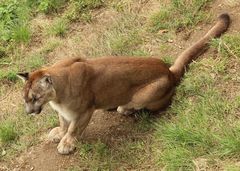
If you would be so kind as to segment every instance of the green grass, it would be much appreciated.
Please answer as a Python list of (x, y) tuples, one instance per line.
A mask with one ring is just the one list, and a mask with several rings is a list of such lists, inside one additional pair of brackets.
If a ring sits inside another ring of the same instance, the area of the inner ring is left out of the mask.
[(15, 125), (15, 123), (8, 121), (2, 121), (0, 124), (0, 141), (3, 145), (4, 144), (8, 143), (14, 140), (18, 137), (18, 135)]
[[(231, 62), (224, 52), (217, 60), (210, 57), (203, 59), (196, 63), (190, 65), (190, 70), (185, 75), (183, 80), (177, 89), (175, 97), (170, 109), (166, 112), (171, 115), (171, 119), (161, 119), (157, 125), (156, 137), (162, 145), (163, 143), (162, 151), (159, 155), (159, 164), (167, 170), (194, 170), (195, 168), (193, 161), (198, 158), (206, 158), (209, 162), (213, 158), (222, 160), (234, 157), (239, 158), (240, 146), (239, 122), (234, 119), (240, 103), (238, 95), (231, 99), (227, 96), (225, 96), (221, 89), (217, 89), (216, 86), (220, 82), (224, 80), (223, 76), (229, 74), (229, 73), (226, 67)], [(220, 75), (223, 78), (214, 79), (213, 75)], [(231, 43), (235, 45), (235, 42), (231, 41)], [(228, 45), (232, 47), (231, 44)]]
[[(84, 22), (91, 22), (92, 20), (91, 10), (94, 9), (102, 7), (104, 5), (104, 1), (100, 0), (73, 0), (72, 2), (71, 0), (67, 8), (62, 15), (61, 18), (56, 19), (56, 20), (48, 30), (48, 32), (50, 35), (59, 36), (63, 37), (66, 33), (68, 29), (70, 23), (77, 20), (80, 20)], [(48, 1), (52, 1), (53, 4), (59, 1), (60, 0), (45, 0)], [(52, 6), (57, 6), (55, 5), (54, 5)]]
[[(236, 57), (239, 56), (239, 46), (237, 43), (239, 39), (238, 33), (232, 35), (226, 35), (221, 39), (214, 40), (212, 44), (219, 52), (217, 58), (208, 57), (200, 60), (199, 62), (190, 65), (190, 70), (185, 74), (184, 79), (178, 87), (171, 108), (167, 112), (171, 115), (171, 119), (164, 118), (157, 124), (156, 137), (163, 146), (162, 151), (159, 155), (159, 165), (163, 167), (167, 170), (195, 170), (195, 163), (192, 162), (199, 158), (203, 158), (207, 160), (207, 167), (214, 167), (211, 163), (213, 159), (217, 159), (221, 161), (227, 160), (232, 158), (239, 159), (240, 145), (240, 138), (239, 134), (240, 129), (238, 120), (235, 119), (236, 113), (240, 105), (239, 94), (237, 94), (231, 98), (225, 95), (225, 89), (218, 89), (216, 85), (221, 84), (226, 84), (225, 76), (230, 74), (228, 66), (231, 65), (231, 61), (234, 60), (239, 64), (239, 59)], [(238, 167), (234, 166), (229, 166), (227, 170), (233, 170)], [(239, 75), (237, 72), (232, 77)], [(234, 81), (232, 78), (228, 81)]]
[(174, 59), (173, 61), (174, 58), (171, 56), (165, 56), (161, 58), (162, 61), (170, 66), (174, 63)]
[(68, 27), (68, 22), (66, 20), (60, 19), (56, 19), (50, 27), (51, 28), (47, 28), (47, 29), (48, 34), (55, 36), (56, 36), (65, 37), (63, 36), (67, 33)]
[(6, 71), (5, 69), (1, 69), (0, 72), (0, 80), (5, 80), (9, 81), (14, 82), (18, 79), (17, 76), (17, 70), (10, 70)]
[(6, 50), (7, 49), (1, 46), (0, 47), (0, 59), (7, 56)]
[(13, 34), (12, 38), (15, 42), (20, 43), (29, 43), (31, 36), (31, 32), (29, 27), (25, 25), (20, 25), (22, 26), (16, 26), (14, 29), (12, 34)]
[(45, 117), (47, 117), (46, 122), (47, 125), (50, 125), (47, 127), (49, 127), (53, 128), (58, 126), (59, 124), (58, 116), (56, 114), (52, 114), (48, 116)]
[(238, 43), (240, 40), (240, 34), (238, 33), (231, 35), (226, 35), (223, 37), (219, 39), (214, 39), (212, 42), (212, 46), (216, 48), (219, 52), (225, 56), (227, 56), (233, 58), (240, 58), (240, 46), (239, 48)]
[(104, 6), (104, 1), (102, 0), (72, 0), (70, 4), (65, 12), (64, 11), (63, 17), (69, 19), (67, 20), (72, 21), (81, 20), (86, 22), (90, 22), (92, 18), (90, 11), (94, 9), (100, 8), (100, 7)]
[(23, 110), (23, 106), (19, 106), (17, 107), (17, 111), (13, 116), (6, 118), (6, 120), (1, 121), (0, 130), (0, 147), (4, 147), (5, 151), (7, 152), (5, 156), (4, 155), (2, 159), (7, 161), (13, 157), (18, 153), (40, 142), (41, 142), (41, 138), (39, 136), (39, 132), (43, 131), (45, 132), (49, 131), (47, 130), (56, 126), (58, 122), (56, 114), (52, 113), (48, 114), (43, 112), (42, 114), (35, 117), (31, 117), (31, 116), (26, 114), (24, 108)]
[(170, 3), (163, 5), (159, 11), (151, 16), (150, 19), (150, 24), (151, 26), (150, 30), (154, 32), (164, 29), (169, 29), (180, 30), (184, 29), (188, 27), (192, 27), (202, 21), (206, 21), (206, 18), (209, 18), (209, 13), (205, 13), (204, 10), (213, 0), (195, 0), (191, 1), (185, 0), (171, 0)]
[(84, 163), (85, 169), (96, 170), (107, 170), (111, 169), (111, 161), (110, 163), (111, 157), (110, 150), (107, 146), (107, 145), (99, 141), (97, 142), (93, 143), (95, 144), (83, 143), (79, 144), (79, 149), (78, 149), (80, 157), (80, 158)]
[(25, 43), (29, 41), (30, 37), (30, 31), (28, 27), (27, 28), (30, 12), (28, 5), (27, 7), (26, 1), (25, 1), (24, 1), (4, 0), (0, 5), (0, 26), (1, 30), (0, 37), (0, 42), (7, 42), (12, 40), (17, 42), (21, 42)]
[(42, 54), (38, 53), (37, 54), (31, 55), (28, 59), (26, 63), (26, 66), (27, 70), (31, 70), (36, 69), (44, 65), (45, 64), (45, 60)]
[(45, 56), (46, 55), (51, 52), (56, 48), (61, 45), (62, 42), (60, 40), (56, 39), (50, 40), (52, 39), (48, 40), (44, 46), (42, 46), (39, 53)]
[[(152, 157), (147, 157), (150, 156), (151, 150), (149, 146), (148, 138), (145, 139), (147, 140), (142, 140), (137, 138), (133, 139), (129, 138), (126, 138), (122, 140), (118, 139), (119, 143), (113, 144), (110, 146), (100, 141), (96, 141), (93, 143), (79, 143), (78, 149), (79, 157), (79, 161), (81, 161), (80, 167), (83, 169), (96, 170), (114, 170), (118, 169), (122, 170), (131, 169), (137, 168), (142, 162), (146, 162)], [(69, 168), (69, 170), (73, 169), (75, 168)]]
[(55, 12), (58, 12), (61, 8), (61, 7), (65, 6), (63, 5), (67, 3), (67, 1), (65, 0), (40, 0), (42, 1), (38, 0), (35, 3), (36, 6), (37, 4), (37, 8), (38, 10), (47, 14)]
[(229, 164), (226, 164), (226, 167), (225, 165), (224, 170), (229, 171), (236, 171), (240, 170), (240, 166), (232, 164), (233, 165)]
[(153, 125), (154, 120), (151, 116), (151, 113), (149, 111), (141, 110), (139, 111), (136, 113), (135, 112), (135, 116), (137, 120), (136, 130), (137, 132), (141, 132), (141, 133), (150, 131), (153, 127), (154, 123)]
[[(42, 47), (37, 52), (27, 55), (29, 56), (19, 56), (17, 55), (12, 58), (4, 57), (0, 59), (0, 66), (4, 66), (4, 67), (0, 69), (0, 83), (10, 83), (16, 83), (17, 79), (18, 81), (17, 74), (18, 72), (23, 71), (31, 71), (41, 67), (47, 63), (48, 62), (46, 56), (56, 48), (60, 45), (60, 44), (59, 40), (53, 40), (55, 39), (47, 41), (47, 43)], [(18, 50), (17, 53), (19, 53)]]
[(163, 8), (159, 11), (159, 12), (152, 15), (150, 19), (151, 24), (153, 28), (153, 30), (157, 31), (161, 29), (168, 29), (172, 27), (172, 22), (168, 21), (171, 20), (172, 20), (172, 14), (170, 10), (171, 9), (166, 9), (165, 7)]
[(115, 35), (107, 35), (112, 37), (109, 38), (109, 48), (112, 50), (111, 55), (129, 55), (129, 49), (133, 48), (139, 44), (141, 43), (141, 39), (138, 33), (134, 31), (130, 31), (128, 34), (122, 33), (112, 33)]
[(138, 29), (140, 26), (139, 18), (135, 15), (130, 13), (123, 13), (123, 15), (119, 16), (104, 33), (99, 33), (99, 34), (96, 40), (93, 40), (92, 46), (89, 50), (89, 52), (88, 56), (96, 56), (113, 55), (117, 56), (121, 55), (126, 56), (146, 56), (150, 54), (144, 49), (139, 47), (143, 44), (144, 41), (141, 35), (143, 31), (144, 30)]

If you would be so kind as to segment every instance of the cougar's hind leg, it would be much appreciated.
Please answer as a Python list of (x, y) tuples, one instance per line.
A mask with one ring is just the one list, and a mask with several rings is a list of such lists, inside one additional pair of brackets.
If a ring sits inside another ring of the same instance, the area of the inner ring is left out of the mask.
[[(173, 89), (173, 85), (169, 78), (166, 76), (164, 76), (150, 83), (144, 87), (139, 90), (134, 96), (132, 100), (133, 104), (137, 104), (138, 106), (142, 106), (142, 108), (148, 108), (146, 107), (153, 108), (157, 108), (157, 106), (161, 106), (166, 100), (164, 98), (168, 99), (167, 98), (168, 92), (172, 90)], [(171, 93), (169, 93), (169, 96), (171, 96)]]
[(167, 76), (164, 76), (148, 84), (143, 87), (139, 88), (133, 96), (131, 102), (125, 105), (121, 106), (119, 106), (117, 110), (119, 113), (128, 114), (132, 113), (135, 110), (139, 110), (145, 108), (149, 109), (150, 110), (157, 110), (166, 104), (166, 102), (170, 100), (171, 98), (172, 93), (173, 92), (168, 92), (173, 89), (173, 86), (171, 82)]
[(174, 92), (173, 88), (172, 90), (171, 90), (165, 95), (160, 99), (156, 101), (150, 102), (151, 103), (147, 104), (146, 109), (147, 109), (154, 112), (154, 111), (158, 111), (163, 109), (167, 107), (170, 103), (172, 98), (172, 96)]

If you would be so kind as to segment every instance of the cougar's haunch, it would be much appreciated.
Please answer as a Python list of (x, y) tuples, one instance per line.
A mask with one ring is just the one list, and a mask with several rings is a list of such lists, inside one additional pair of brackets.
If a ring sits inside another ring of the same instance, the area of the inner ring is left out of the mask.
[(57, 111), (59, 115), (60, 126), (51, 130), (48, 139), (54, 142), (59, 142), (58, 147), (58, 152), (62, 154), (70, 154), (75, 148), (75, 144), (78, 134), (81, 134), (87, 125), (95, 109), (106, 109), (117, 108), (118, 112), (126, 114), (130, 113), (130, 111), (145, 108), (154, 111), (158, 110), (167, 105), (171, 99), (175, 87), (180, 81), (188, 64), (194, 59), (198, 57), (206, 48), (211, 39), (219, 36), (226, 31), (230, 23), (230, 18), (228, 14), (222, 14), (215, 25), (198, 41), (190, 47), (185, 50), (176, 60), (170, 68), (160, 60), (155, 58), (125, 57), (105, 57), (94, 59), (86, 59), (76, 58), (63, 60), (51, 66), (34, 71), (30, 73), (21, 73), (17, 75), (26, 81), (24, 89), (24, 97), (27, 113), (40, 113), (44, 105), (49, 102), (53, 109)]

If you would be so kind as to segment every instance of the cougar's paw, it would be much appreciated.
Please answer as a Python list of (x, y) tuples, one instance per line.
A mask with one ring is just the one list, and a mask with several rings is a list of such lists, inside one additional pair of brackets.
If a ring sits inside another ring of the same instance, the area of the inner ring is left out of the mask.
[(64, 136), (64, 132), (61, 131), (60, 127), (56, 127), (52, 129), (48, 135), (48, 140), (49, 140), (56, 143), (60, 142), (60, 141)]
[(65, 135), (60, 142), (57, 147), (59, 153), (62, 154), (68, 154), (72, 153), (75, 149), (76, 148), (75, 144), (76, 142), (76, 138), (73, 137), (68, 135)]
[(122, 108), (124, 107), (119, 106), (117, 109), (117, 112), (121, 114), (127, 115), (131, 115), (134, 111), (135, 110), (129, 110)]

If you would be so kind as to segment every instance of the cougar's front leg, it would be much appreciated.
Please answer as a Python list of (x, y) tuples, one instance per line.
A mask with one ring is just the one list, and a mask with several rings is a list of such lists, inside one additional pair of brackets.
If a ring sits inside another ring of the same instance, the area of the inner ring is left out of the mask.
[(60, 142), (60, 141), (64, 136), (66, 133), (68, 129), (69, 124), (60, 114), (58, 115), (59, 117), (60, 126), (58, 127), (53, 128), (48, 135), (48, 139), (53, 142), (57, 143)]
[(62, 154), (68, 154), (74, 151), (76, 146), (77, 136), (78, 138), (78, 133), (82, 134), (84, 130), (88, 124), (91, 118), (93, 111), (94, 110), (88, 110), (90, 111), (83, 113), (85, 114), (80, 114), (78, 118), (77, 119), (70, 122), (67, 132), (61, 140), (57, 148), (59, 153)]

